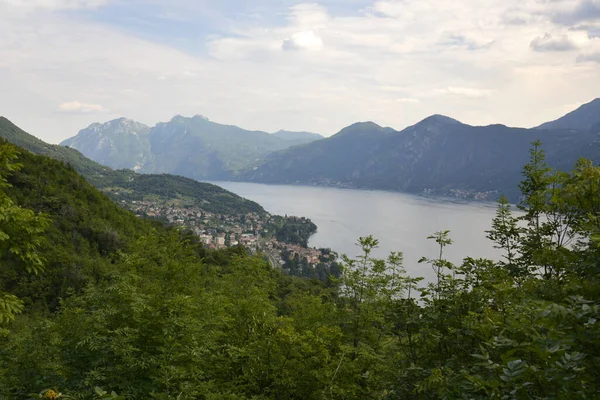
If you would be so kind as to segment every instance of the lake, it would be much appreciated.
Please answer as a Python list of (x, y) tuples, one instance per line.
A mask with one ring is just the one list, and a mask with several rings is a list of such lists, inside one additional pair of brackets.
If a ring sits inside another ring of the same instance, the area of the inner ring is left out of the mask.
[(436, 257), (438, 250), (436, 242), (425, 239), (436, 231), (449, 230), (454, 243), (445, 250), (446, 258), (457, 263), (467, 256), (499, 259), (499, 253), (485, 236), (485, 231), (489, 229), (496, 210), (496, 203), (464, 202), (446, 199), (425, 197), (401, 193), (370, 190), (340, 189), (327, 187), (278, 185), (232, 182), (211, 182), (250, 200), (256, 201), (272, 214), (304, 216), (310, 218), (318, 227), (317, 233), (311, 237), (309, 245), (315, 247), (328, 247), (341, 254), (356, 256), (359, 252), (356, 242), (359, 237), (371, 234), (378, 239), (380, 243), (375, 255), (383, 258), (391, 251), (403, 251), (405, 260), (405, 267), (410, 276), (422, 276), (431, 281), (434, 275), (430, 266), (416, 262), (422, 257)]

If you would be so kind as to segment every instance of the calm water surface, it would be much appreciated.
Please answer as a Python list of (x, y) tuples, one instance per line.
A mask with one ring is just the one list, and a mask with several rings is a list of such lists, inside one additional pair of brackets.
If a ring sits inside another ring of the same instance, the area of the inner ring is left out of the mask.
[(489, 229), (495, 212), (495, 203), (463, 202), (431, 198), (391, 192), (306, 186), (272, 185), (232, 182), (212, 182), (243, 197), (257, 202), (272, 214), (306, 216), (318, 225), (318, 230), (308, 243), (315, 247), (328, 247), (341, 254), (355, 256), (360, 252), (355, 244), (359, 237), (371, 234), (381, 241), (375, 256), (385, 257), (391, 250), (404, 252), (406, 270), (413, 276), (424, 276), (428, 281), (434, 276), (429, 265), (416, 263), (422, 257), (436, 257), (438, 249), (435, 242), (425, 238), (436, 231), (449, 230), (454, 244), (446, 249), (447, 259), (458, 263), (466, 256), (498, 259), (499, 255), (485, 235), (485, 231)]

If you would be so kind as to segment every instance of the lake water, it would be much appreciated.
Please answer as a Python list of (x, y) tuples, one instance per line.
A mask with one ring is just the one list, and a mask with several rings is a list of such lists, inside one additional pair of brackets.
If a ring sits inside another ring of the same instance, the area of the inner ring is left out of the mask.
[(416, 263), (423, 256), (435, 258), (438, 250), (436, 242), (425, 239), (436, 231), (449, 230), (454, 243), (445, 250), (446, 258), (457, 263), (467, 256), (499, 259), (499, 253), (485, 236), (485, 231), (489, 229), (496, 209), (496, 203), (464, 202), (391, 192), (307, 186), (272, 185), (232, 182), (211, 182), (250, 200), (256, 201), (272, 214), (306, 216), (319, 226), (317, 233), (311, 237), (310, 246), (331, 248), (338, 253), (356, 256), (359, 252), (356, 242), (359, 237), (371, 234), (378, 239), (380, 243), (375, 255), (383, 258), (391, 251), (403, 251), (405, 260), (405, 267), (410, 276), (422, 276), (430, 281), (434, 276), (430, 266)]

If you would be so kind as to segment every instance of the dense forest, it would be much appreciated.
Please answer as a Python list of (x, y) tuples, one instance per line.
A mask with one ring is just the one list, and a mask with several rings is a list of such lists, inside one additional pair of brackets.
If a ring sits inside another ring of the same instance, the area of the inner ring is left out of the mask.
[(535, 143), (524, 168), (518, 217), (506, 199), (501, 199), (487, 235), (503, 253), (502, 261), (467, 258), (458, 266), (444, 259), (444, 250), (452, 244), (452, 232), (434, 232), (430, 237), (439, 247), (439, 257), (421, 260), (423, 268), (433, 268), (438, 279), (425, 286), (420, 279), (405, 275), (401, 251), (381, 260), (371, 256), (379, 241), (369, 235), (357, 240), (363, 254), (354, 260), (343, 256), (339, 277), (321, 281), (284, 275), (259, 256), (248, 255), (241, 248), (208, 252), (190, 234), (137, 218), (116, 205), (62, 163), (0, 143), (0, 398), (147, 399), (593, 399), (600, 389), (600, 168), (582, 158), (569, 173), (548, 169), (539, 143)]
[(310, 219), (302, 217), (274, 216), (266, 227), (271, 232), (273, 232), (276, 239), (281, 242), (291, 243), (306, 247), (311, 236), (317, 231), (317, 227)]

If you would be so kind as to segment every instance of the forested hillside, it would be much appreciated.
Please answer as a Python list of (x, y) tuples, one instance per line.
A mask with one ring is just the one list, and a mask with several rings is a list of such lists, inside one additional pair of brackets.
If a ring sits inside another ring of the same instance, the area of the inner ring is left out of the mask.
[(429, 239), (440, 249), (438, 258), (421, 260), (423, 268), (434, 268), (438, 280), (417, 291), (421, 281), (404, 273), (402, 253), (393, 253), (385, 260), (371, 257), (378, 240), (368, 235), (358, 240), (363, 254), (356, 259), (344, 259), (341, 277), (324, 283), (281, 275), (261, 258), (250, 256), (239, 248), (223, 252), (205, 251), (191, 236), (133, 217), (84, 181), (75, 171), (63, 164), (2, 143), (0, 151), (0, 399), (48, 398), (122, 399), (593, 399), (600, 389), (600, 168), (582, 159), (570, 173), (551, 171), (545, 164), (543, 152), (536, 143), (523, 170), (521, 216), (515, 218), (507, 201), (501, 201), (488, 235), (505, 255), (500, 261), (467, 258), (458, 266), (444, 260), (444, 250), (452, 244), (452, 232), (436, 232)]

